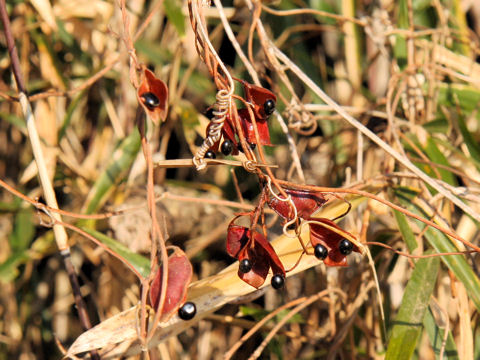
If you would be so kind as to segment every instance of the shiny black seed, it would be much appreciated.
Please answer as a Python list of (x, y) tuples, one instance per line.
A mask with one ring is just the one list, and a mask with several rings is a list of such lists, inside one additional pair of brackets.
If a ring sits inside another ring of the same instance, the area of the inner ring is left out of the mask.
[(339, 243), (339, 249), (340, 253), (344, 255), (348, 255), (352, 252), (353, 248), (353, 243), (346, 239), (342, 239)]
[(270, 99), (264, 103), (264, 111), (267, 116), (269, 116), (274, 112), (275, 108), (275, 101), (274, 101)]
[(256, 146), (256, 144), (254, 143), (250, 143), (249, 145), (251, 150), (255, 150)]
[(183, 306), (179, 308), (178, 312), (178, 316), (183, 320), (190, 320), (195, 316), (196, 312), (196, 307), (194, 303), (192, 302), (185, 302)]
[(209, 151), (206, 152), (204, 156), (206, 158), (211, 159), (215, 159), (216, 157), (215, 153), (214, 152), (209, 150)]
[(239, 271), (243, 273), (247, 273), (251, 271), (252, 267), (252, 264), (250, 260), (248, 259), (242, 259), (240, 262), (239, 267)]
[(285, 279), (283, 275), (281, 274), (277, 274), (272, 277), (271, 282), (272, 287), (277, 290), (283, 288), (285, 283)]
[(319, 260), (323, 260), (328, 256), (328, 252), (327, 248), (323, 245), (319, 244), (317, 244), (314, 249), (314, 253), (315, 257), (319, 259)]
[(221, 148), (221, 152), (226, 156), (231, 154), (233, 150), (234, 146), (231, 140), (226, 140), (222, 143)]
[(145, 92), (140, 96), (143, 100), (144, 105), (150, 110), (152, 110), (160, 105), (160, 102), (157, 96), (154, 94), (150, 92)]
[(216, 116), (212, 113), (214, 112), (214, 108), (212, 107), (210, 107), (210, 109), (209, 107), (205, 113), (205, 117), (206, 115), (207, 119), (211, 120)]
[(297, 226), (297, 224), (298, 223), (294, 222), (290, 224), (288, 226), (287, 224), (287, 229), (290, 230), (296, 230)]

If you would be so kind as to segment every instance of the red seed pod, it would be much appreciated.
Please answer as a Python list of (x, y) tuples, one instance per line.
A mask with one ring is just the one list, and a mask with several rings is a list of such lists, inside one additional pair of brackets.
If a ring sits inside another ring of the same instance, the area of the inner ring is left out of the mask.
[[(322, 193), (302, 190), (291, 189), (285, 188), (284, 190), (286, 194), (291, 196), (293, 202), (297, 210), (297, 216), (304, 219), (308, 218), (324, 204), (326, 200)], [(294, 211), (289, 202), (279, 200), (273, 196), (268, 199), (268, 204), (274, 211), (285, 219), (290, 220), (294, 218)]]
[[(247, 142), (251, 144), (257, 144), (253, 122), (251, 121), (250, 114), (248, 109), (239, 109), (238, 112), (239, 117)], [(266, 119), (262, 119), (256, 118), (256, 123), (261, 145), (272, 146), (270, 139), (269, 131), (268, 126)]]
[[(193, 270), (191, 265), (186, 255), (181, 249), (174, 247), (174, 252), (168, 257), (168, 276), (165, 302), (162, 311), (162, 320), (165, 321), (176, 312), (181, 305), (185, 302), (187, 294), (187, 288), (191, 281)], [(160, 266), (151, 284), (149, 296), (150, 304), (156, 310), (159, 304), (160, 293), (162, 286), (162, 269)]]
[(245, 95), (245, 100), (253, 105), (254, 114), (257, 121), (261, 120), (265, 120), (273, 113), (277, 99), (275, 95), (269, 90), (259, 86), (251, 84), (245, 81), (240, 79), (235, 79), (243, 84)]
[(154, 75), (154, 73), (146, 68), (145, 67), (141, 83), (137, 91), (137, 98), (140, 104), (151, 119), (157, 126), (161, 121), (165, 121), (167, 115), (168, 105), (168, 89), (165, 83)]
[[(342, 249), (340, 245), (342, 240), (346, 240), (343, 236), (319, 224), (310, 223), (310, 239), (311, 243), (314, 248), (318, 245), (324, 246), (328, 250), (328, 255), (324, 260), (325, 265), (330, 266), (347, 266), (347, 259), (344, 251), (342, 254)], [(323, 218), (314, 219), (314, 220), (325, 224), (353, 237), (351, 234), (342, 229), (331, 220)], [(353, 245), (350, 250), (360, 253), (358, 247), (351, 243), (349, 244)]]
[(251, 268), (247, 273), (239, 269), (238, 276), (244, 281), (253, 287), (258, 288), (263, 285), (271, 267), (273, 274), (279, 274), (285, 277), (285, 271), (283, 265), (275, 251), (271, 245), (263, 235), (255, 231), (251, 237), (251, 232), (248, 228), (231, 223), (228, 229), (227, 242), (227, 251), (231, 256), (236, 258), (241, 262), (246, 259), (250, 262)]

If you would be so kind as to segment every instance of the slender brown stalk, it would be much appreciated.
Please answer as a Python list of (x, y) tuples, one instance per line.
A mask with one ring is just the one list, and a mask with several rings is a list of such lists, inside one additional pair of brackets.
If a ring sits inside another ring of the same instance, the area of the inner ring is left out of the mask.
[[(47, 174), (45, 161), (43, 155), (30, 104), (26, 96), (27, 92), (14, 39), (11, 30), (10, 21), (7, 13), (5, 0), (0, 0), (0, 15), (2, 22), (9, 54), (11, 59), (12, 69), (18, 89), (20, 102), (26, 119), (29, 136), (32, 146), (40, 180), (48, 205), (53, 208), (58, 208), (58, 206), (52, 186)], [(91, 323), (86, 309), (86, 305), (82, 297), (78, 280), (75, 269), (71, 260), (70, 249), (68, 245), (66, 232), (64, 227), (58, 224), (54, 224), (53, 230), (57, 244), (63, 259), (66, 270), (68, 274), (79, 316), (83, 327), (87, 330), (91, 328)], [(92, 359), (99, 359), (99, 354), (95, 351), (90, 352)], [(57, 221), (61, 221), (60, 215), (55, 213), (53, 218)]]

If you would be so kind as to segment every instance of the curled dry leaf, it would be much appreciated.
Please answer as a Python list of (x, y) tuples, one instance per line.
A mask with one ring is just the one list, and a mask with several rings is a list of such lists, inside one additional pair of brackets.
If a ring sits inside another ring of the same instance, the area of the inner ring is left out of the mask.
[[(168, 257), (168, 276), (165, 302), (162, 311), (162, 321), (164, 321), (171, 317), (185, 301), (187, 294), (187, 288), (191, 281), (193, 270), (189, 260), (184, 252), (177, 247), (174, 247), (174, 252)], [(155, 277), (151, 284), (149, 296), (151, 305), (154, 309), (158, 308), (161, 289), (162, 287), (162, 268), (160, 267), (155, 275)]]
[(161, 121), (165, 121), (167, 115), (168, 105), (168, 88), (164, 82), (156, 77), (153, 72), (146, 68), (144, 68), (144, 72), (142, 77), (142, 81), (137, 91), (137, 97), (139, 102), (145, 111), (155, 124), (158, 125)]

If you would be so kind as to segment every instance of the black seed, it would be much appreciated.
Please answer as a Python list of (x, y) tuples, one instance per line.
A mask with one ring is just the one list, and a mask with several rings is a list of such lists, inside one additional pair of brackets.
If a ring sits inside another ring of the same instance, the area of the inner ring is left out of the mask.
[(214, 152), (209, 150), (209, 151), (206, 152), (204, 156), (206, 158), (211, 159), (215, 159), (216, 157), (215, 153)]
[(283, 275), (281, 274), (277, 274), (272, 277), (271, 282), (272, 287), (277, 290), (283, 288), (285, 283), (285, 279)]
[(289, 223), (291, 224), (287, 225), (287, 229), (290, 230), (296, 230), (297, 226), (297, 223), (296, 222), (292, 222), (294, 223)]
[(344, 255), (348, 255), (352, 252), (353, 248), (353, 243), (346, 239), (342, 239), (339, 243), (339, 249), (340, 253)]
[(150, 92), (145, 92), (140, 96), (143, 100), (144, 105), (150, 110), (152, 110), (160, 105), (160, 102), (157, 96), (154, 94)]
[(234, 146), (231, 140), (226, 140), (222, 143), (221, 148), (221, 152), (226, 156), (231, 154), (233, 150)]
[(319, 260), (323, 260), (328, 256), (328, 252), (327, 248), (323, 245), (319, 244), (317, 244), (314, 249), (314, 253), (315, 257), (319, 259)]
[(251, 271), (252, 267), (252, 264), (250, 260), (248, 259), (242, 259), (240, 262), (239, 267), (239, 271), (243, 273), (247, 273)]
[(212, 113), (214, 112), (214, 108), (212, 107), (210, 107), (210, 109), (209, 107), (205, 113), (205, 116), (210, 120), (211, 120), (216, 116)]
[(264, 111), (267, 116), (269, 116), (274, 112), (275, 108), (275, 103), (271, 98), (264, 103)]
[(183, 306), (179, 308), (178, 312), (178, 316), (183, 320), (190, 320), (195, 316), (196, 312), (196, 307), (194, 303), (192, 302), (185, 302)]
[[(256, 144), (254, 143), (248, 143), (247, 141), (247, 143), (252, 151), (253, 150), (256, 148)], [(238, 150), (243, 153), (244, 153), (244, 151), (241, 143), (239, 143), (238, 146)]]

